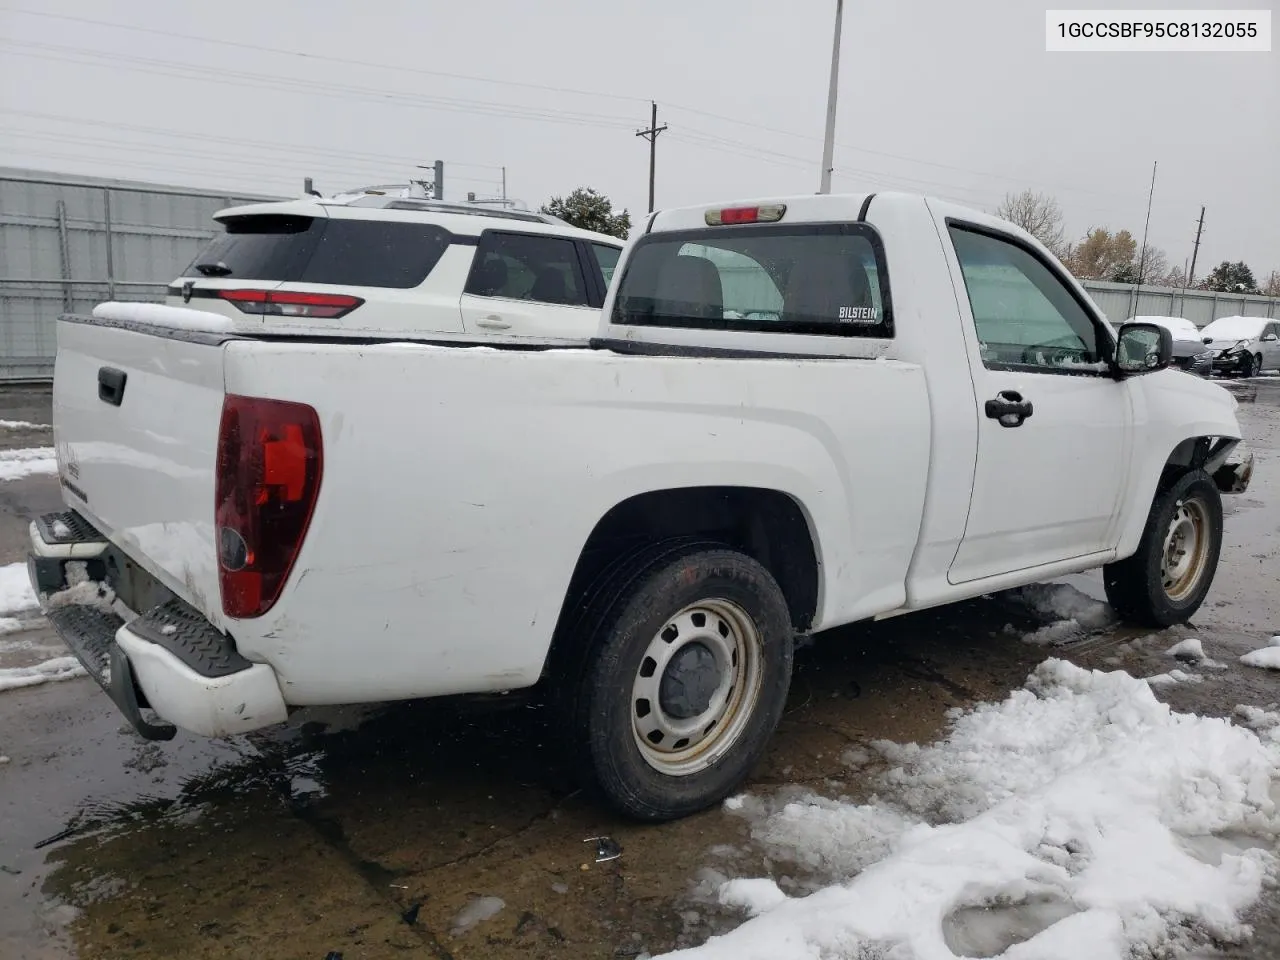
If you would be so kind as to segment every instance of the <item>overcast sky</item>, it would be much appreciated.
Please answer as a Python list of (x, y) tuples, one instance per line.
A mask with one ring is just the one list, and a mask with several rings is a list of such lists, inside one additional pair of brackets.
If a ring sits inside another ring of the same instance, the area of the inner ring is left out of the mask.
[[(647, 207), (647, 144), (633, 132), (648, 123), (650, 98), (659, 103), (658, 206), (817, 190), (835, 0), (537, 0), (252, 0), (179, 3), (154, 0), (0, 0), (0, 164), (272, 194), (295, 194), (307, 174), (324, 190), (408, 179), (415, 163), (446, 160), (446, 197), (498, 192), (505, 164), (509, 194), (534, 206), (583, 184), (596, 187), (636, 214)], [(1223, 259), (1248, 261), (1259, 278), (1280, 267), (1280, 52), (1228, 54), (1049, 54), (1044, 51), (1044, 2), (1010, 0), (847, 0), (842, 51), (835, 190), (902, 189), (939, 195), (991, 210), (1006, 192), (1034, 187), (1059, 199), (1072, 237), (1097, 224), (1142, 233), (1152, 161), (1159, 161), (1150, 237), (1177, 265), (1189, 257), (1200, 204), (1208, 206), (1198, 275)], [(1277, 9), (1277, 0), (1196, 1), (1192, 7)], [(1172, 6), (1128, 0), (1126, 8)]]

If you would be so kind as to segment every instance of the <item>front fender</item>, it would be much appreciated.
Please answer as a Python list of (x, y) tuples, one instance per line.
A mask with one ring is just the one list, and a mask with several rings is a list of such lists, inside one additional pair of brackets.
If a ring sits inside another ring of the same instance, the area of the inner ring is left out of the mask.
[(1236, 414), (1238, 403), (1229, 391), (1214, 383), (1173, 370), (1133, 378), (1129, 383), (1134, 425), (1134, 443), (1131, 459), (1130, 479), (1120, 515), (1121, 520), (1116, 559), (1122, 559), (1136, 552), (1160, 479), (1171, 457), (1188, 442), (1204, 437), (1240, 440), (1242, 435)]

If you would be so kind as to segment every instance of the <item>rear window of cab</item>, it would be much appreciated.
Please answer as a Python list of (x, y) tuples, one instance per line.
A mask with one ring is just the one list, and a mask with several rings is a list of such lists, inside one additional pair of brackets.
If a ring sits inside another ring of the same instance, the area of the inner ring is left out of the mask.
[(614, 324), (857, 337), (891, 337), (894, 329), (883, 248), (874, 230), (865, 224), (753, 224), (644, 235), (637, 243), (620, 278), (612, 319)]

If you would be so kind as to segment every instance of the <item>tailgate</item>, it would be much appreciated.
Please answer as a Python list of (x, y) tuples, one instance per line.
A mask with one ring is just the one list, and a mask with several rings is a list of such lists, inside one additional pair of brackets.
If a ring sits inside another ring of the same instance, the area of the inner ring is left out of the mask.
[(59, 320), (53, 403), (55, 440), (60, 479), (66, 503), (85, 515), (125, 553), (218, 625), (220, 620), (217, 561), (213, 535), (216, 445), (223, 401), (223, 347), (227, 334), (95, 321), (91, 318), (67, 317)]

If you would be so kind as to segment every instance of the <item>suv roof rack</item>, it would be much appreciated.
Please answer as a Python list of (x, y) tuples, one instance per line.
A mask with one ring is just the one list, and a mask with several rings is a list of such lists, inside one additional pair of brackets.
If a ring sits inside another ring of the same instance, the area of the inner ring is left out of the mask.
[(555, 219), (535, 212), (500, 209), (470, 204), (424, 199), (371, 195), (366, 195), (348, 202), (346, 206), (398, 210), (414, 210), (488, 217), (543, 223), (557, 223)]
[[(530, 210), (516, 200), (476, 200), (469, 198), (467, 202), (436, 200), (415, 191), (416, 184), (375, 185), (343, 191), (330, 197), (319, 198), (317, 202), (378, 209), (413, 210), (477, 216), (570, 226), (559, 218)], [(494, 208), (499, 202), (502, 206)]]

